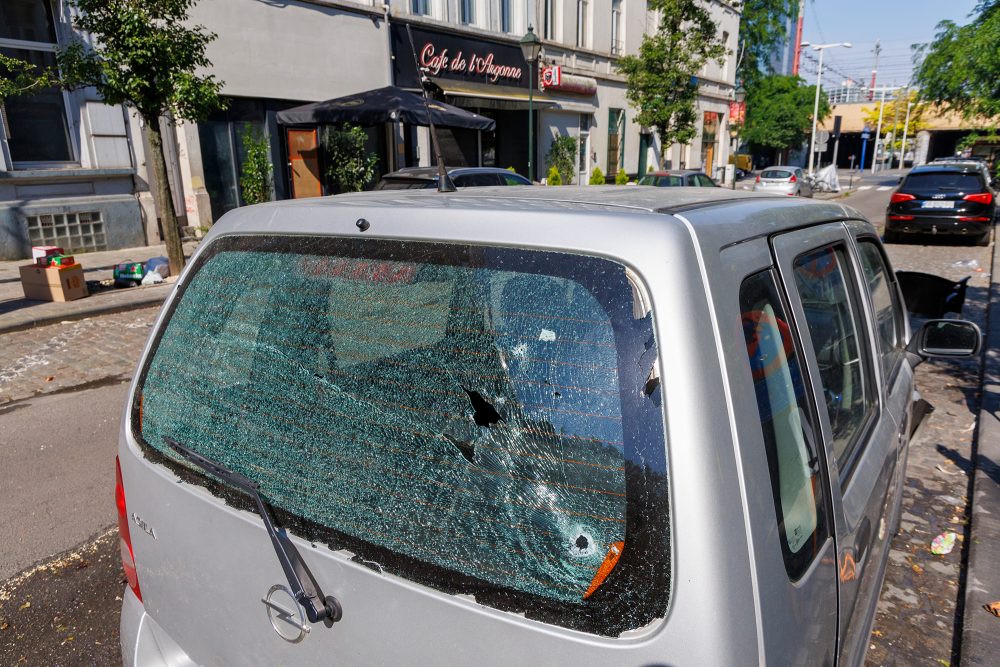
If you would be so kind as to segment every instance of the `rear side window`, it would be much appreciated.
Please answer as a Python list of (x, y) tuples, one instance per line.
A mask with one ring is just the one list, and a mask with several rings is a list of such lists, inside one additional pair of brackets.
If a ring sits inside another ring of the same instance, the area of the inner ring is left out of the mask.
[(502, 174), (501, 178), (503, 182), (502, 184), (510, 186), (523, 185), (529, 185), (530, 183), (524, 178), (518, 175), (511, 173), (507, 174)]
[(805, 572), (828, 536), (824, 511), (823, 488), (810, 407), (789, 320), (786, 316), (772, 274), (765, 272), (748, 278), (741, 287), (740, 298), (742, 323), (763, 435), (784, 562), (790, 578), (796, 580)]
[(880, 346), (881, 363), (884, 375), (887, 379), (902, 356), (903, 348), (903, 333), (901, 317), (902, 309), (899, 304), (896, 286), (891, 282), (885, 262), (880, 251), (874, 242), (861, 240), (858, 245), (861, 264), (871, 298)]
[[(399, 575), (446, 592), (473, 595), (477, 602), (563, 626), (611, 636), (664, 617), (670, 581), (665, 445), (658, 383), (650, 381), (657, 358), (651, 313), (644, 312), (623, 266), (608, 260), (567, 254), (435, 244), (324, 239), (232, 237), (215, 242), (199, 263), (159, 339), (140, 385), (142, 411), (133, 411), (133, 428), (151, 457), (190, 477), (195, 474), (168, 454), (162, 438), (167, 435), (255, 480), (285, 526), (335, 549), (347, 549)], [(226, 490), (201, 476), (195, 481), (228, 498)]]
[(855, 294), (844, 280), (849, 268), (843, 247), (828, 247), (800, 256), (794, 263), (795, 283), (801, 299), (818, 365), (829, 419), (832, 428), (834, 453), (842, 474), (848, 472), (861, 433), (874, 409), (874, 397), (868, 384), (870, 376), (869, 361), (861, 352), (861, 322)]
[(704, 175), (698, 175), (697, 177), (699, 184), (703, 187), (715, 187), (715, 183), (708, 176)]
[(787, 179), (791, 178), (793, 174), (791, 172), (783, 170), (765, 170), (761, 175), (762, 178), (769, 179)]
[(985, 188), (981, 175), (973, 173), (951, 172), (929, 172), (921, 173), (917, 172), (909, 175), (900, 190), (906, 192), (916, 192), (932, 190), (937, 191), (962, 193), (983, 192)]

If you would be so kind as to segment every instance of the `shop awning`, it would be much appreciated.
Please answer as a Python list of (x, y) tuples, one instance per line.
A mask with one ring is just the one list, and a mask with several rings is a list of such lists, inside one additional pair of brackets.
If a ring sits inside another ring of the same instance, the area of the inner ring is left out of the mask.
[[(527, 110), (529, 103), (529, 92), (525, 89), (470, 82), (455, 81), (439, 78), (434, 80), (446, 96), (463, 99), (463, 104), (475, 105), (484, 108), (489, 108), (513, 110)], [(532, 102), (535, 106), (553, 106), (555, 102), (544, 97), (539, 91), (535, 91)]]
[[(494, 120), (452, 105), (434, 100), (427, 100), (427, 108), (421, 95), (393, 86), (382, 88), (284, 110), (277, 114), (277, 122), (284, 125), (310, 125), (344, 123), (373, 124), (396, 121), (414, 125), (428, 126), (430, 119), (436, 126), (493, 131), (495, 127)], [(427, 109), (431, 110), (429, 120)]]

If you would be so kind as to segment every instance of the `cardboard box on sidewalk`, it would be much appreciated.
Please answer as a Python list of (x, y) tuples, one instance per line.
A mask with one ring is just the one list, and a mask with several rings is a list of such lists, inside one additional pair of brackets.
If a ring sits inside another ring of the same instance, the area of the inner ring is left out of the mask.
[(83, 268), (79, 265), (75, 264), (63, 267), (53, 266), (44, 268), (33, 265), (26, 265), (19, 268), (22, 286), (26, 298), (47, 301), (65, 302), (88, 296), (88, 291), (84, 277)]

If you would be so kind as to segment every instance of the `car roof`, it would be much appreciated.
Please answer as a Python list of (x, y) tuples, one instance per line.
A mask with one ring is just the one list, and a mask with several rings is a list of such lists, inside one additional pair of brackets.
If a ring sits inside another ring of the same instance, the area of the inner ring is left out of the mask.
[(918, 165), (911, 170), (909, 174), (920, 173), (955, 173), (957, 172), (982, 174), (981, 166), (975, 163), (963, 162), (942, 162), (932, 164)]
[[(407, 167), (386, 174), (381, 178), (414, 178), (435, 179), (438, 175), (438, 168), (435, 166), (425, 166), (423, 167)], [(452, 168), (447, 168), (447, 173), (453, 177), (459, 175), (478, 173), (512, 173), (508, 170), (494, 167), (454, 167)]]
[[(841, 219), (866, 220), (860, 213), (841, 203), (718, 188), (675, 188), (603, 185), (599, 186), (570, 186), (476, 187), (443, 194), (432, 189), (371, 191), (305, 199), (279, 201), (234, 209), (213, 225), (205, 242), (221, 234), (357, 234), (356, 221), (365, 220), (389, 237), (496, 239), (523, 245), (544, 245), (551, 242), (568, 248), (578, 247), (572, 236), (582, 227), (612, 238), (658, 236), (672, 229), (672, 234), (700, 237), (698, 243), (716, 248), (806, 225)], [(537, 230), (537, 237), (527, 242), (524, 233)], [(515, 221), (509, 225), (497, 224), (499, 219)], [(393, 215), (395, 211), (405, 211), (405, 216)]]
[(789, 165), (774, 165), (772, 166), (763, 167), (761, 171), (772, 170), (783, 170), (794, 171), (803, 168)]
[(684, 176), (694, 174), (705, 174), (705, 172), (698, 170), (666, 170), (664, 171), (659, 171), (649, 172), (643, 175), (646, 176)]

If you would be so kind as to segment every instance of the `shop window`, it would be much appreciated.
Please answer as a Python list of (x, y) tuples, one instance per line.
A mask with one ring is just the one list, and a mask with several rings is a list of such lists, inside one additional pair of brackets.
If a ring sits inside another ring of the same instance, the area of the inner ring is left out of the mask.
[(579, 150), (578, 169), (580, 176), (578, 182), (582, 184), (586, 182), (589, 175), (589, 142), (590, 120), (591, 116), (588, 114), (581, 114), (579, 125), (579, 137), (578, 146)]
[[(31, 94), (8, 97), (0, 107), (5, 131), (0, 138), (7, 138), (12, 160), (16, 163), (55, 162), (70, 162), (73, 157), (64, 95), (57, 87), (35, 90)], [(0, 5), (0, 53), (8, 57), (28, 62), (40, 69), (54, 67), (56, 63), (55, 54), (57, 43), (51, 6), (45, 0), (4, 0)]]
[(608, 136), (607, 176), (612, 177), (616, 175), (619, 168), (623, 167), (624, 161), (624, 145), (625, 117), (624, 110), (612, 108), (609, 111)]
[(611, 53), (614, 55), (621, 55), (624, 51), (624, 42), (622, 32), (622, 5), (621, 0), (612, 0), (611, 29)]
[(590, 28), (589, 21), (589, 0), (577, 0), (577, 27), (576, 46), (582, 48), (586, 48), (590, 46), (589, 32)]

